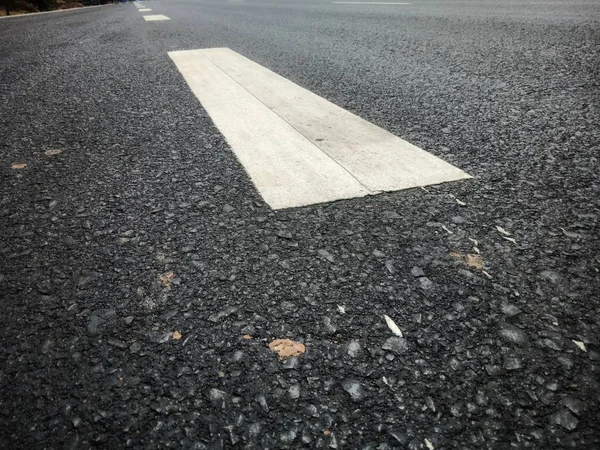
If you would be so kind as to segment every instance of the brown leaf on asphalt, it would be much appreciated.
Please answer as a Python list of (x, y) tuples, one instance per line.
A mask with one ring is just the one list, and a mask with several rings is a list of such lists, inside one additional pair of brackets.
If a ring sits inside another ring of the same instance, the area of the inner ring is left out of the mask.
[(470, 267), (481, 270), (482, 269), (483, 269), (485, 265), (482, 257), (478, 254), (467, 254), (465, 260), (466, 264)]
[(485, 263), (481, 255), (477, 254), (471, 254), (463, 255), (457, 252), (452, 252), (448, 255), (454, 258), (465, 263), (468, 267), (480, 270), (485, 267)]
[(170, 289), (172, 285), (172, 282), (175, 277), (174, 273), (171, 271), (168, 272), (163, 274), (159, 276), (159, 280), (163, 287), (167, 289)]
[(178, 331), (174, 331), (172, 334), (172, 338), (176, 340), (180, 340), (182, 338), (182, 334)]
[(44, 152), (46, 156), (54, 156), (59, 154), (62, 153), (63, 150), (59, 149), (49, 149), (51, 150), (47, 150)]
[(269, 344), (269, 348), (273, 351), (277, 353), (280, 359), (284, 359), (290, 357), (299, 355), (305, 353), (306, 349), (305, 345), (301, 343), (288, 339), (276, 339)]
[(13, 169), (23, 169), (27, 167), (27, 164), (23, 163), (15, 163), (10, 167)]
[(458, 260), (462, 260), (462, 258), (463, 258), (461, 254), (457, 252), (452, 252), (448, 255)]
[(246, 334), (247, 335), (243, 335), (243, 339), (249, 340), (253, 339), (253, 336)]

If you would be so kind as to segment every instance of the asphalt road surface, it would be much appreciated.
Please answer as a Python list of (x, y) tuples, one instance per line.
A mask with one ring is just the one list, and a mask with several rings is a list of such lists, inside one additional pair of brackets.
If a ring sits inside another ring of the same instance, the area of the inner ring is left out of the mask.
[[(146, 22), (133, 3), (0, 20), (0, 448), (331, 448), (335, 449), (600, 448), (600, 204), (599, 155), (600, 5), (595, 1), (415, 1), (410, 5), (365, 5), (293, 0), (280, 2), (159, 0), (146, 5), (169, 21)], [(272, 210), (263, 199), (168, 55), (169, 51), (227, 47), (465, 171), (473, 179), (298, 208)], [(304, 343), (305, 353), (281, 361), (267, 344), (281, 337)], [(404, 336), (394, 335), (383, 316), (390, 316)]]

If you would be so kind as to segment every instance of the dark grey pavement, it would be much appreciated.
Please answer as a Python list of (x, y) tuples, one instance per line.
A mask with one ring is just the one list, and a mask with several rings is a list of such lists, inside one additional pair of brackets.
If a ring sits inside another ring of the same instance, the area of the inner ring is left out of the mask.
[[(600, 448), (600, 155), (600, 8), (597, 2), (420, 2), (403, 6), (345, 5), (311, 2), (240, 2), (148, 1), (154, 13), (167, 15), (171, 21), (146, 23), (132, 4), (0, 20), (0, 448), (397, 448)], [(239, 163), (170, 60), (167, 51), (226, 46), (472, 174), (473, 180), (277, 212), (265, 206)], [(281, 363), (267, 345), (275, 338), (290, 338), (305, 343), (307, 353)], [(403, 331), (404, 340), (394, 339), (382, 316), (389, 315)]]

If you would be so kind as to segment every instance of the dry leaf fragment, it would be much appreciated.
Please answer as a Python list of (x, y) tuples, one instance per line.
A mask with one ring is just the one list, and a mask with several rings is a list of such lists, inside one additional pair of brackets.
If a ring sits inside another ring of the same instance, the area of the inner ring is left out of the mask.
[(576, 239), (580, 239), (578, 238), (582, 237), (578, 234), (574, 232), (569, 231), (561, 227), (562, 228), (560, 228), (564, 235), (570, 238)]
[(182, 338), (182, 334), (178, 331), (174, 331), (172, 334), (172, 338), (176, 340), (180, 340)]
[(492, 277), (487, 271), (483, 270), (482, 269), (482, 273), (487, 277), (491, 279)]
[(513, 238), (505, 236), (502, 236), (502, 238), (515, 244), (517, 244), (517, 241)]
[(253, 338), (253, 336), (246, 334), (247, 335), (243, 335), (243, 339), (248, 340), (254, 339)]
[(44, 152), (46, 156), (54, 156), (59, 154), (62, 153), (63, 150), (61, 149), (49, 149), (51, 150), (47, 150)]
[(456, 259), (461, 260), (463, 258), (461, 254), (457, 252), (450, 252), (449, 255), (450, 256)]
[(280, 359), (285, 359), (289, 357), (296, 356), (305, 353), (306, 349), (305, 345), (301, 343), (288, 339), (276, 339), (269, 344), (269, 348), (273, 351), (277, 353)]
[(587, 352), (587, 350), (584, 342), (575, 340), (572, 340), (572, 341), (578, 348), (584, 352)]
[(496, 226), (496, 229), (502, 234), (506, 236), (510, 236), (511, 234), (511, 233), (507, 231), (503, 228), (499, 226)]
[(444, 225), (443, 225), (440, 227), (450, 234), (454, 234), (453, 232)]
[(424, 441), (426, 446), (429, 450), (434, 450), (434, 447), (432, 443), (431, 443), (426, 437)]
[(478, 254), (467, 254), (465, 260), (467, 266), (477, 269), (481, 270), (484, 266), (485, 265), (482, 257)]
[(403, 335), (400, 329), (399, 328), (389, 316), (385, 315), (384, 314), (384, 319), (385, 319), (388, 326), (392, 333), (399, 337), (403, 337)]
[(159, 276), (159, 280), (161, 284), (162, 284), (164, 288), (169, 289), (171, 288), (172, 282), (175, 277), (174, 273), (171, 271), (168, 272), (163, 274)]
[(27, 164), (23, 163), (15, 163), (10, 167), (13, 169), (23, 169), (27, 167)]
[(326, 428), (323, 432), (323, 433), (325, 436), (329, 436), (331, 435), (331, 431), (327, 429)]

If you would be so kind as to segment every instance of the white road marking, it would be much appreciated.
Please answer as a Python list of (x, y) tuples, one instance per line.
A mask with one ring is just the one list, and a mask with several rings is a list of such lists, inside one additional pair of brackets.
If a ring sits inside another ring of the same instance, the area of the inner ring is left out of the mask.
[(412, 5), (412, 3), (390, 2), (371, 2), (365, 1), (367, 2), (355, 1), (335, 1), (330, 3), (335, 4), (346, 4), (367, 5)]
[(468, 174), (432, 155), (318, 96), (242, 56), (228, 49), (204, 49), (172, 52), (168, 53), (199, 100), (228, 142), (266, 202), (274, 209), (306, 205), (469, 178)]
[(150, 12), (153, 10), (149, 8), (142, 8), (138, 10), (141, 12)]
[(169, 54), (190, 87), (209, 114), (217, 127), (224, 135), (265, 201), (274, 209), (299, 206), (367, 195), (368, 191), (352, 176), (255, 97), (205, 57), (198, 51), (169, 52)]
[(147, 15), (145, 16), (142, 17), (148, 22), (153, 21), (160, 21), (169, 20), (171, 19), (166, 16), (162, 15)]

